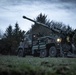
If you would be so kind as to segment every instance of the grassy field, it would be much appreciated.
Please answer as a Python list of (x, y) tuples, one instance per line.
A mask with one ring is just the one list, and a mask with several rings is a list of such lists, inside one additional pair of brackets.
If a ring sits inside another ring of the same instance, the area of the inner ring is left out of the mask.
[(23, 58), (22, 57), (12, 56), (6, 56), (0, 55), (0, 75), (76, 75), (76, 58), (53, 58), (47, 57), (49, 58), (42, 58), (34, 57), (30, 56), (32, 57), (28, 56)]

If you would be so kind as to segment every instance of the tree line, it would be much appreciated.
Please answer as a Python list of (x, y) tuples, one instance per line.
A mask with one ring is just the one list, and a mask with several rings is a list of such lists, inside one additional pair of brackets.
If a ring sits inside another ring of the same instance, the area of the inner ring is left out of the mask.
[[(38, 29), (38, 24), (36, 24), (36, 23), (32, 25), (31, 29), (26, 32), (25, 31), (20, 29), (19, 25), (16, 21), (15, 26), (13, 30), (12, 25), (9, 25), (6, 29), (5, 33), (4, 33), (2, 36), (0, 31), (0, 36), (1, 37), (0, 42), (0, 54), (6, 54), (13, 55), (17, 54), (17, 49), (19, 45), (20, 41), (22, 41), (23, 38), (24, 40), (25, 35), (32, 33), (31, 32), (32, 29), (34, 31), (37, 27)], [(56, 22), (52, 20), (51, 22), (48, 18), (47, 20), (47, 15), (41, 13), (36, 17), (35, 21), (43, 23), (49, 27), (50, 28), (57, 28), (63, 31), (68, 33), (69, 31), (72, 36), (73, 42), (75, 45), (76, 47), (76, 28), (75, 30), (73, 29), (68, 25), (66, 25), (61, 22)], [(46, 30), (45, 30), (46, 33), (48, 31)], [(37, 31), (42, 32), (40, 30)], [(44, 31), (44, 29), (42, 30)]]
[(14, 54), (12, 55), (16, 54), (17, 48), (21, 40), (24, 39), (25, 33), (25, 31), (22, 31), (20, 28), (18, 23), (16, 23), (14, 29), (13, 29), (11, 25), (9, 25), (2, 37), (0, 41), (0, 53), (3, 54), (10, 54), (8, 55)]

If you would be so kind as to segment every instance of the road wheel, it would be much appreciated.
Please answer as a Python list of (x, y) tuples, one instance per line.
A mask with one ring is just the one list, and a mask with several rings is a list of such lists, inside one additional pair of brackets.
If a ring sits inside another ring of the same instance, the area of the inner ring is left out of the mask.
[(53, 45), (51, 48), (50, 46), (49, 53), (50, 58), (51, 57), (55, 57), (57, 55), (57, 51), (55, 47)]
[(25, 56), (24, 53), (23, 49), (19, 49), (18, 52), (18, 56), (20, 57), (24, 57)]
[(47, 51), (45, 50), (40, 50), (40, 57), (43, 58), (47, 56)]

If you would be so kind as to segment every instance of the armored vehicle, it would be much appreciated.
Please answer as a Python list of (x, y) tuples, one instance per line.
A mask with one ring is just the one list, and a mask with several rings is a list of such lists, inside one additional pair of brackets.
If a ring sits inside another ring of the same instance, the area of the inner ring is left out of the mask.
[(43, 26), (47, 28), (53, 30), (51, 31), (59, 33), (56, 35), (57, 34), (53, 35), (52, 35), (40, 37), (39, 38), (37, 34), (32, 34), (31, 37), (29, 33), (29, 35), (25, 37), (24, 41), (20, 43), (20, 46), (18, 48), (18, 55), (20, 56), (24, 56), (29, 54), (30, 56), (30, 54), (34, 56), (46, 57), (47, 56), (53, 57), (60, 56), (62, 57), (69, 56), (73, 55), (75, 50), (76, 50), (74, 45), (70, 39), (69, 34), (69, 33), (63, 31), (57, 28), (52, 28), (54, 27), (50, 28), (46, 25), (42, 23), (38, 22), (35, 21), (31, 19), (26, 17), (27, 16), (23, 16), (23, 18), (31, 21), (38, 24)]

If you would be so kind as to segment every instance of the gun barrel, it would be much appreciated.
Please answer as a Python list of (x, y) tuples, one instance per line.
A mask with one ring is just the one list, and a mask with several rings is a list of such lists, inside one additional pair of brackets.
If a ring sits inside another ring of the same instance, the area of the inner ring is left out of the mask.
[(49, 30), (53, 30), (51, 31), (59, 33), (61, 32), (57, 29), (52, 28), (48, 27), (48, 25), (38, 22), (35, 21), (25, 16), (23, 16), (23, 18), (33, 22), (42, 26), (49, 29)]
[(37, 22), (25, 16), (22, 17), (25, 19), (27, 19), (35, 23)]
[(42, 23), (38, 22), (37, 22), (25, 16), (23, 16), (23, 18), (31, 21), (35, 23), (43, 26), (49, 29), (51, 29), (46, 25)]

